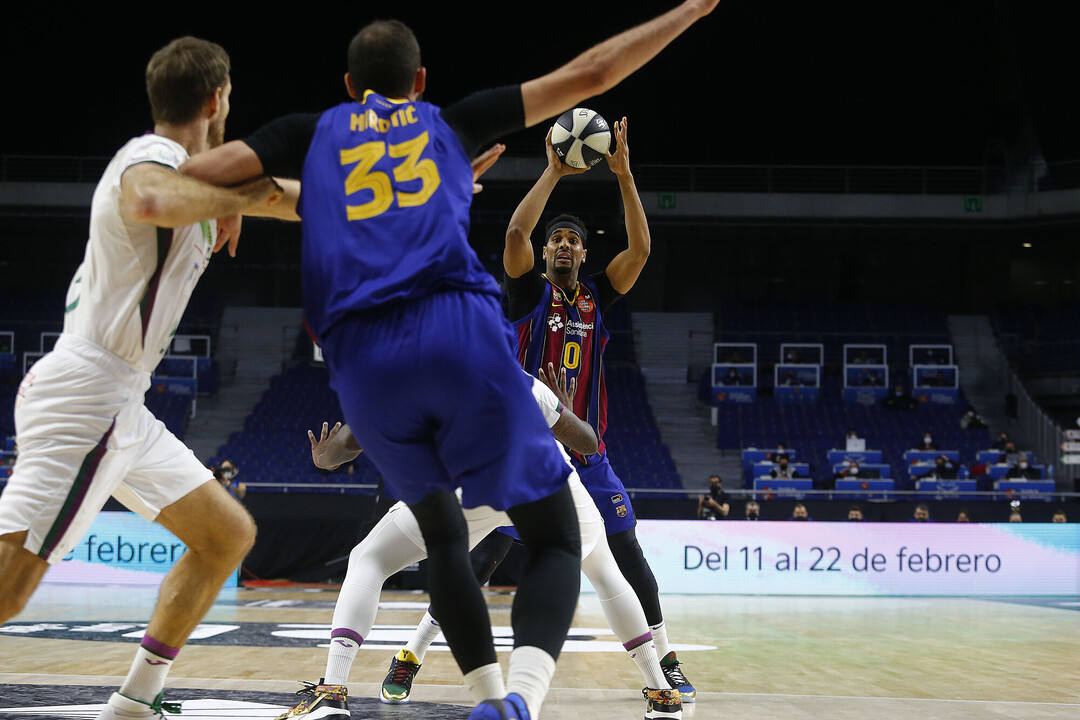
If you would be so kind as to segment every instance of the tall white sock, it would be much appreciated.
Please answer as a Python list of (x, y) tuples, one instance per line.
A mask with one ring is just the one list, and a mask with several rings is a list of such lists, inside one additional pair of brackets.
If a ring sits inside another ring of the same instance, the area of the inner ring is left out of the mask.
[(162, 644), (147, 634), (136, 653), (132, 664), (119, 692), (130, 699), (151, 703), (163, 689), (166, 677), (179, 649)]
[(482, 666), (471, 671), (464, 676), (466, 685), (473, 699), (477, 703), (493, 698), (503, 698), (507, 693), (503, 680), (501, 669), (497, 662)]
[(548, 691), (555, 669), (555, 660), (545, 651), (537, 647), (523, 646), (514, 649), (511, 654), (507, 684), (507, 693), (518, 693), (525, 701), (531, 718), (537, 720), (542, 703)]
[(411, 651), (416, 657), (422, 663), (429, 648), (441, 632), (441, 628), (436, 620), (431, 616), (430, 612), (425, 612), (424, 617), (417, 626), (413, 634), (406, 645), (405, 648)]
[(670, 651), (665, 623), (663, 622), (650, 628), (653, 638), (658, 656), (661, 658), (665, 657)]
[(627, 650), (631, 658), (639, 668), (645, 680), (647, 687), (653, 689), (668, 689), (668, 682), (661, 669), (657, 652), (654, 642), (650, 637), (634, 647), (628, 647)]
[(363, 641), (362, 637), (353, 630), (346, 628), (334, 628), (331, 632), (331, 639), (324, 679), (325, 684), (332, 685), (347, 685), (351, 667)]

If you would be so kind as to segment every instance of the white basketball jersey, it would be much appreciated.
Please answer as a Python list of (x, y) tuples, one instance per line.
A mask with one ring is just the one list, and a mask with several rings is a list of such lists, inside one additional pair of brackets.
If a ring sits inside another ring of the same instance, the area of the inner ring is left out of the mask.
[(121, 178), (127, 168), (147, 161), (175, 170), (189, 157), (182, 145), (158, 135), (148, 134), (131, 140), (116, 153), (95, 189), (92, 202), (89, 237), (83, 261), (72, 279), (65, 304), (64, 332), (80, 336), (117, 355), (139, 370), (152, 372), (166, 352), (196, 284), (210, 260), (216, 233), (215, 219), (175, 229), (126, 222), (120, 212)]

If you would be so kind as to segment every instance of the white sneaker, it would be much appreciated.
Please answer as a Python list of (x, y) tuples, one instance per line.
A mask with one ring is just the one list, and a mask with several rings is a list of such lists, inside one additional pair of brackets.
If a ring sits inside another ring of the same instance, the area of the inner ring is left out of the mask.
[(97, 720), (155, 720), (164, 719), (167, 714), (180, 714), (180, 703), (163, 703), (163, 692), (159, 694), (152, 703), (148, 703), (127, 697), (118, 692), (114, 692), (106, 705), (98, 715)]

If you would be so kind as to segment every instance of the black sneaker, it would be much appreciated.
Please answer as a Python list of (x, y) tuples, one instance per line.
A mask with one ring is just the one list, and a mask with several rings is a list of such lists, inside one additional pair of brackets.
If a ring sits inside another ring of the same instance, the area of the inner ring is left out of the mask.
[(696, 696), (696, 689), (687, 679), (681, 670), (680, 663), (674, 651), (671, 651), (660, 660), (661, 668), (671, 687), (678, 690), (680, 694), (682, 702), (687, 703), (691, 703), (695, 702)]
[(326, 685), (321, 678), (319, 684), (304, 682), (304, 687), (296, 693), (302, 700), (284, 713), (277, 716), (274, 720), (293, 720), (297, 719), (312, 720), (331, 717), (342, 718), (351, 718), (347, 703), (348, 692), (346, 685)]
[(648, 720), (682, 720), (682, 705), (680, 693), (673, 688), (657, 689), (644, 688), (642, 692), (647, 703), (644, 718)]
[(382, 683), (380, 699), (384, 704), (402, 704), (408, 702), (413, 681), (421, 666), (417, 657), (408, 649), (402, 648), (392, 660), (389, 670)]

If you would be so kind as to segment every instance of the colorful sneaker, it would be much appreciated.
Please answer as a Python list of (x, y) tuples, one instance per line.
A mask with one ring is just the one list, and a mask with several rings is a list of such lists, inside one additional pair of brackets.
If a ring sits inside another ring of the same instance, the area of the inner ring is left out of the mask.
[(657, 689), (644, 688), (642, 691), (647, 703), (644, 718), (648, 720), (660, 719), (667, 720), (682, 720), (682, 704), (680, 693), (673, 688)]
[(401, 704), (409, 702), (413, 680), (421, 667), (419, 660), (409, 649), (402, 648), (392, 660), (389, 670), (382, 683), (380, 699), (384, 704)]
[(346, 718), (351, 717), (347, 704), (348, 691), (346, 685), (326, 685), (321, 677), (319, 684), (304, 682), (304, 687), (296, 693), (302, 700), (284, 713), (277, 716), (274, 720), (291, 720), (299, 718), (306, 720), (316, 720), (329, 717)]
[(530, 720), (530, 715), (524, 699), (518, 693), (512, 693), (501, 699), (495, 698), (486, 700), (477, 705), (470, 713), (469, 720)]
[(163, 702), (163, 691), (157, 695), (153, 702), (149, 703), (114, 692), (105, 706), (97, 716), (98, 720), (160, 720), (164, 718), (166, 713), (173, 714), (181, 714), (181, 708), (180, 703), (169, 703)]
[(691, 703), (695, 702), (696, 694), (696, 689), (687, 679), (681, 670), (680, 663), (674, 651), (671, 651), (660, 660), (661, 668), (671, 687), (678, 690), (684, 703)]

